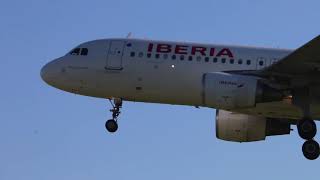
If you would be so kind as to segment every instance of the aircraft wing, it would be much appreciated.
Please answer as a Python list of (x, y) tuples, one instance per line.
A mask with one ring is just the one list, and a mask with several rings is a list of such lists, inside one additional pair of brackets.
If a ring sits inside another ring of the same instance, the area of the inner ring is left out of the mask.
[(276, 63), (264, 69), (259, 72), (260, 75), (278, 77), (288, 78), (297, 77), (311, 77), (314, 75), (320, 75), (320, 35), (315, 38), (296, 50)]

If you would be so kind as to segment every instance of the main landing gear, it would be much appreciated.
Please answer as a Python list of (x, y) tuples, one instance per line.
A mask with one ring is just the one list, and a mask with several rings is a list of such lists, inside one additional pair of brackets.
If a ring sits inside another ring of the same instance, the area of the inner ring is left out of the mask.
[(113, 103), (111, 99), (109, 99), (110, 102), (113, 108), (109, 110), (111, 111), (109, 112), (112, 112), (112, 119), (109, 119), (105, 124), (105, 128), (106, 128), (108, 132), (113, 133), (117, 131), (118, 127), (118, 122), (117, 124), (118, 118), (118, 117), (120, 114), (121, 113), (120, 110), (122, 107), (122, 99), (118, 98), (114, 98), (116, 99), (113, 99)]
[(316, 124), (313, 119), (308, 118), (304, 118), (297, 122), (298, 133), (300, 137), (306, 140), (302, 147), (302, 150), (305, 157), (310, 160), (314, 160), (318, 158), (320, 154), (320, 150), (319, 145), (313, 138), (314, 138), (317, 132), (317, 129)]
[(298, 133), (301, 138), (305, 140), (306, 140), (303, 145), (302, 148), (303, 155), (308, 159), (310, 160), (314, 160), (318, 158), (320, 154), (320, 150), (319, 145), (314, 139), (315, 136), (317, 132), (317, 129), (315, 121), (311, 118), (312, 114), (310, 110), (311, 109), (312, 95), (311, 90), (307, 87), (300, 87), (302, 88), (297, 88), (293, 90), (293, 104), (300, 108), (302, 110), (303, 114), (303, 118), (299, 120), (298, 119), (297, 125)]

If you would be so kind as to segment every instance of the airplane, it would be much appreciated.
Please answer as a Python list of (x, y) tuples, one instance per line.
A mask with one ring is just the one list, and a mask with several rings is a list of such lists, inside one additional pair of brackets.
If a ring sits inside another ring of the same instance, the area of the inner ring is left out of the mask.
[(286, 135), (292, 131), (291, 125), (296, 125), (300, 137), (305, 140), (302, 149), (303, 155), (310, 160), (318, 159), (320, 152), (319, 144), (314, 140), (317, 130), (315, 119), (320, 119), (320, 82), (319, 78), (320, 70), (320, 36), (318, 36), (296, 50), (228, 45), (136, 39), (132, 38), (114, 38), (94, 40), (80, 44), (65, 55), (50, 62), (43, 66), (40, 73), (43, 80), (48, 84), (61, 90), (76, 94), (106, 99), (112, 103), (112, 118), (106, 122), (105, 127), (111, 134), (118, 130), (118, 120), (124, 101), (156, 103), (205, 107), (216, 109), (216, 138), (223, 140), (237, 142), (251, 142), (265, 140), (267, 136)]

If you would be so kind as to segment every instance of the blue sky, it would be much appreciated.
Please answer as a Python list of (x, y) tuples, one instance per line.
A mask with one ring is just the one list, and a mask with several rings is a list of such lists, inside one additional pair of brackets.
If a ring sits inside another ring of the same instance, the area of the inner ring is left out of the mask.
[(110, 116), (108, 110), (110, 106), (106, 100), (87, 97), (66, 93), (48, 86), (40, 79), (39, 72), (43, 65), (53, 59), (63, 55), (72, 48), (81, 43), (89, 40), (112, 37), (124, 37), (130, 32), (138, 38), (232, 44), (288, 48), (297, 48), (319, 34), (319, 1), (267, 0), (258, 1), (250, 0), (232, 0), (216, 1), (212, 0), (184, 1), (161, 0), (157, 1), (146, 0), (142, 1), (119, 0), (115, 1), (97, 0), (88, 1), (80, 0), (61, 1), (35, 0), (23, 1), (3, 0), (0, 7), (0, 41), (1, 62), (0, 80), (1, 84), (0, 105), (0, 180), (7, 180), (57, 180), (71, 180), (105, 179), (126, 180), (130, 179), (149, 180), (177, 179), (181, 180), (244, 179), (317, 179), (320, 161), (306, 161), (302, 155), (301, 146), (303, 142), (294, 131), (290, 136), (272, 137), (263, 142), (249, 143), (231, 143), (216, 139), (214, 126), (215, 116), (214, 110), (206, 108), (197, 109), (192, 107), (139, 103), (125, 102), (118, 133), (113, 135), (106, 133), (104, 123)]

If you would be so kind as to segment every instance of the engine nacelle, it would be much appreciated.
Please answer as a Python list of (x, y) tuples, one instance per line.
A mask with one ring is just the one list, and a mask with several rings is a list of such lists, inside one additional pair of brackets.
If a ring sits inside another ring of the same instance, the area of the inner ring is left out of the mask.
[(253, 76), (249, 76), (233, 74), (217, 72), (218, 73), (208, 73), (204, 75), (203, 86), (203, 101), (206, 106), (221, 109), (229, 109), (246, 108), (255, 107), (256, 103), (265, 102), (278, 101), (282, 100), (283, 96), (282, 92), (278, 90), (272, 88), (263, 83), (259, 78)]
[(226, 111), (220, 110), (216, 110), (216, 138), (228, 141), (241, 142), (250, 142), (254, 141), (265, 140), (266, 136), (272, 136), (279, 135), (290, 134), (290, 124), (288, 121), (284, 121), (279, 119), (274, 119), (254, 116), (242, 114)]

